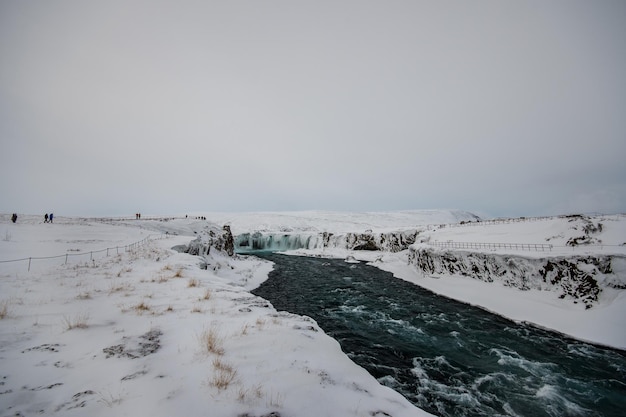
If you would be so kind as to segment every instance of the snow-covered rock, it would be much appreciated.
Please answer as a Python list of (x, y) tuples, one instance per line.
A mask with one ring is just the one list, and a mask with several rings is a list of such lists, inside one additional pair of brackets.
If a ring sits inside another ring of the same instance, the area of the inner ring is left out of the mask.
[(560, 298), (569, 298), (584, 303), (588, 309), (598, 301), (598, 297), (603, 287), (621, 288), (624, 277), (613, 272), (612, 262), (624, 263), (626, 258), (609, 256), (587, 256), (532, 258), (517, 255), (495, 254), (475, 252), (442, 250), (422, 246), (418, 248), (412, 247), (409, 253), (409, 263), (425, 274), (457, 274), (488, 282), (499, 281), (508, 286), (523, 290), (534, 289), (556, 291)]
[(176, 250), (194, 255), (204, 256), (209, 255), (212, 249), (223, 252), (229, 256), (234, 256), (234, 241), (230, 226), (225, 225), (221, 230), (213, 225), (206, 225), (204, 228), (197, 232), (198, 237), (185, 246), (179, 247)]

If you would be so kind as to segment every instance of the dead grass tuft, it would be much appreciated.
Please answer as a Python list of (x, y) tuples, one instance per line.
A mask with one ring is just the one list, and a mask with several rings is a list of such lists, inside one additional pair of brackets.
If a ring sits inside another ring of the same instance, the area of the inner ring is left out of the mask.
[(264, 394), (260, 384), (258, 384), (250, 388), (244, 388), (243, 386), (239, 388), (238, 394), (237, 398), (239, 402), (244, 403), (250, 401), (257, 401), (262, 398)]
[(199, 281), (196, 279), (190, 279), (187, 286), (190, 288), (195, 287), (199, 287)]
[(78, 294), (76, 298), (80, 300), (85, 300), (90, 299), (92, 298), (90, 293), (88, 292), (80, 292), (82, 293)]
[(224, 338), (216, 328), (212, 327), (208, 329), (205, 329), (199, 337), (200, 343), (202, 348), (206, 353), (210, 353), (218, 355), (224, 355)]
[(131, 285), (127, 283), (122, 283), (112, 282), (109, 289), (109, 295), (120, 292), (129, 291), (133, 291), (135, 288)]
[(89, 315), (85, 313), (86, 314), (79, 314), (72, 318), (65, 315), (63, 319), (67, 330), (77, 329), (84, 329), (88, 327), (87, 323), (89, 319)]
[(225, 362), (218, 358), (213, 360), (213, 365), (215, 372), (211, 381), (210, 380), (211, 385), (215, 387), (219, 390), (223, 390), (228, 388), (235, 380), (237, 375), (236, 371), (232, 365)]
[(130, 267), (126, 267), (128, 268), (124, 268), (117, 273), (117, 277), (122, 277), (120, 276), (124, 273), (127, 273), (132, 272), (132, 268)]
[(6, 300), (2, 300), (4, 301), (0, 302), (0, 319), (4, 319), (4, 318), (8, 317), (8, 306), (9, 302)]
[(142, 312), (151, 310), (151, 307), (144, 301), (142, 301), (142, 302), (135, 306), (134, 309), (136, 311), (141, 314)]

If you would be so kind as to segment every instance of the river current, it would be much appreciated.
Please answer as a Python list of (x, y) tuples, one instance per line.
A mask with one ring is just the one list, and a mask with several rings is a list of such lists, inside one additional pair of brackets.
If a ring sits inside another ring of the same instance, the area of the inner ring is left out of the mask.
[(578, 341), (529, 325), (516, 323), (478, 308), (442, 297), (363, 263), (347, 263), (343, 260), (290, 256), (266, 252), (254, 254), (276, 263), (268, 280), (253, 292), (271, 302), (276, 309), (313, 317), (326, 333), (338, 341), (346, 354), (381, 382), (399, 392), (418, 407), (440, 416), (626, 416), (626, 352), (603, 348)]

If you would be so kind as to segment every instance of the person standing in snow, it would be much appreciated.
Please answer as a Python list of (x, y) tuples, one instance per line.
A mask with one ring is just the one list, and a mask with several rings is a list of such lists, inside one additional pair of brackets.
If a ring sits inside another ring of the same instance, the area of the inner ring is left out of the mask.
[(49, 218), (49, 222), (52, 223), (53, 221), (53, 213), (50, 213)]
[(48, 219), (49, 217), (47, 212), (44, 217), (44, 223), (48, 223)]
[(15, 223), (16, 223), (17, 218), (17, 214), (15, 213), (13, 213), (11, 217), (12, 222)]

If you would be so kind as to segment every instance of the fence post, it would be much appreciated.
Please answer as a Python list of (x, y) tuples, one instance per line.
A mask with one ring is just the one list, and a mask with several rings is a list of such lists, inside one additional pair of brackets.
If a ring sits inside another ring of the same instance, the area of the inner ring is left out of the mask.
[(29, 257), (28, 271), (30, 271), (31, 263), (31, 259), (33, 259)]
[(67, 264), (68, 260), (68, 255), (66, 252), (65, 260), (65, 264)]

